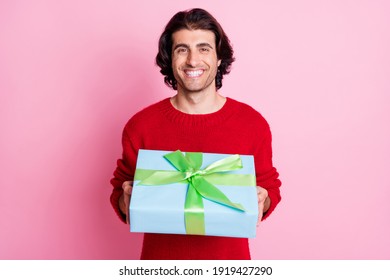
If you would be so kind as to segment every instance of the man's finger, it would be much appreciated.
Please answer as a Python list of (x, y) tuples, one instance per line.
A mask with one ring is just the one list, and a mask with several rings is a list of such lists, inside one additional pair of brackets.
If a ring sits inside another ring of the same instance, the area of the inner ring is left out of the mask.
[(125, 181), (122, 185), (122, 187), (124, 195), (123, 197), (126, 209), (126, 221), (128, 225), (129, 223), (129, 210), (130, 198), (132, 191), (132, 181)]
[(132, 182), (130, 181), (126, 181), (122, 184), (122, 188), (127, 195), (131, 195), (132, 187)]

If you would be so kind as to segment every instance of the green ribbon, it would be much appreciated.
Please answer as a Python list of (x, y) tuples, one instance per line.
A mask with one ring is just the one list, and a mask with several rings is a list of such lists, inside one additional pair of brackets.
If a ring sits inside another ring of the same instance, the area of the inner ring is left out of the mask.
[(184, 208), (186, 234), (190, 234), (205, 235), (204, 209), (203, 198), (230, 207), (239, 211), (245, 211), (244, 207), (240, 204), (234, 203), (227, 198), (225, 194), (212, 184), (224, 185), (247, 186), (255, 186), (255, 179), (254, 175), (248, 174), (230, 174), (225, 172), (241, 169), (243, 167), (241, 159), (239, 155), (232, 155), (217, 161), (209, 165), (205, 169), (200, 169), (203, 161), (203, 153), (186, 152), (184, 156), (180, 150), (164, 155), (164, 158), (168, 160), (178, 171), (137, 169), (135, 176), (135, 180), (140, 180), (139, 185), (161, 185), (175, 183), (187, 183), (188, 185)]

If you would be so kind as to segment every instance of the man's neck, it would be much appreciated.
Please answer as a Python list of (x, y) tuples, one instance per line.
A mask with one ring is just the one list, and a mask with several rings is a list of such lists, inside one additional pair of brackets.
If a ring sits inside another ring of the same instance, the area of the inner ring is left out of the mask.
[(221, 109), (226, 102), (226, 98), (222, 96), (217, 92), (212, 93), (208, 92), (208, 93), (203, 92), (195, 93), (183, 93), (178, 91), (176, 95), (171, 98), (171, 104), (178, 110), (185, 113), (190, 114), (206, 114), (213, 113)]

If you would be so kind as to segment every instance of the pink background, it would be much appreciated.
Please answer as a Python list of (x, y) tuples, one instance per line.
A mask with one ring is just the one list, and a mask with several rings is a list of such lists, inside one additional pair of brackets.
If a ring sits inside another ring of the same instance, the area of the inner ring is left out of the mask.
[(26, 1), (9, 0), (0, 2), (0, 259), (138, 259), (142, 235), (129, 233), (128, 228), (117, 219), (109, 203), (111, 188), (109, 181), (121, 152), (120, 139), (123, 126), (131, 115), (145, 106), (173, 94), (163, 83), (163, 79), (154, 63), (158, 37), (167, 21), (177, 11), (193, 7), (202, 7), (210, 11), (221, 23), (233, 43), (237, 60), (230, 75), (225, 78), (221, 94), (249, 103), (263, 114), (269, 122), (273, 133), (274, 162), (281, 174), (283, 200), (272, 216), (258, 228), (258, 238), (250, 240), (253, 259), (390, 259), (390, 253), (390, 124), (390, 32), (389, 2), (384, 0), (339, 1), (286, 0), (274, 1), (175, 1), (52, 1), (48, 0)]

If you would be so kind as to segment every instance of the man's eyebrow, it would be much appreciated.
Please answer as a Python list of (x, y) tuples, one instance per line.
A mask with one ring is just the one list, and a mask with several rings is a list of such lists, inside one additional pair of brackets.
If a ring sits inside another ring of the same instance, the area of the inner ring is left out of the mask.
[(212, 49), (214, 48), (208, 43), (200, 43), (196, 45), (198, 46), (196, 47), (208, 47)]
[(190, 48), (189, 45), (182, 43), (175, 45), (174, 50), (177, 50), (175, 49), (183, 47), (189, 49)]

